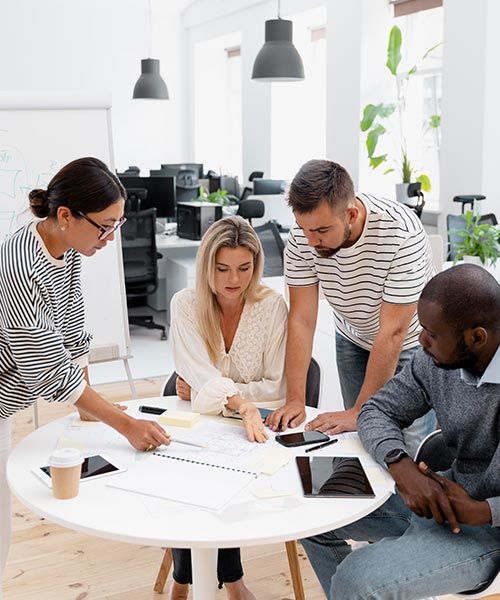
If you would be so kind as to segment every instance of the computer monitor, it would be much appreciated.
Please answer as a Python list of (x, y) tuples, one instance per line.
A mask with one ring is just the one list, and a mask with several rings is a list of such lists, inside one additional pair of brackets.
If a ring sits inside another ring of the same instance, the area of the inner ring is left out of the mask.
[(279, 194), (283, 194), (286, 189), (286, 181), (282, 180), (264, 179), (258, 178), (253, 179), (253, 195)]
[(143, 188), (147, 190), (147, 195), (145, 199), (141, 200), (141, 210), (152, 208), (157, 208), (157, 218), (175, 218), (176, 214), (176, 189), (174, 177), (120, 177), (120, 181), (126, 189)]
[(161, 171), (167, 171), (169, 175), (172, 174), (175, 176), (179, 170), (192, 170), (196, 172), (199, 178), (204, 178), (204, 167), (202, 163), (191, 163), (187, 162), (185, 163), (165, 164), (161, 164)]

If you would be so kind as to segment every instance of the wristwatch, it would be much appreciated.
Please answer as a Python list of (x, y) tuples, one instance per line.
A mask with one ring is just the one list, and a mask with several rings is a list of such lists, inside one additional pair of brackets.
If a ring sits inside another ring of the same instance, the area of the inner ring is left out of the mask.
[(407, 452), (401, 449), (394, 449), (387, 453), (387, 454), (384, 459), (385, 464), (388, 466), (397, 462), (408, 456)]

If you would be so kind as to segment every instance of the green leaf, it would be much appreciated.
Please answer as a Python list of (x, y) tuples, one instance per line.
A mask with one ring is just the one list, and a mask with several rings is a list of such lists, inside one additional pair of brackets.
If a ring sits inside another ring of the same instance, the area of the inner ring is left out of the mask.
[(382, 135), (387, 131), (382, 125), (378, 125), (371, 129), (368, 134), (366, 141), (366, 145), (368, 152), (368, 157), (372, 157), (376, 148), (380, 135)]
[(431, 116), (428, 120), (428, 126), (432, 128), (438, 128), (441, 124), (441, 116), (439, 115), (431, 115)]
[(388, 168), (387, 170), (383, 172), (384, 175), (388, 174), (392, 172), (394, 172), (395, 169), (393, 168)]
[(377, 168), (381, 163), (385, 162), (387, 158), (387, 154), (385, 154), (380, 156), (374, 157), (370, 157), (370, 167), (373, 169)]
[(426, 192), (430, 192), (432, 188), (430, 180), (428, 176), (424, 174), (420, 174), (416, 179), (416, 181), (421, 183), (422, 190)]
[(401, 53), (402, 37), (401, 30), (397, 26), (393, 26), (390, 33), (388, 46), (387, 53), (387, 61), (386, 65), (392, 74), (396, 75), (398, 66), (401, 60)]
[(439, 42), (426, 51), (422, 57), (422, 61), (423, 60), (432, 52), (437, 48), (442, 45), (443, 42)]
[(362, 122), (361, 120), (360, 127), (361, 131), (366, 131), (372, 127), (373, 123), (377, 116), (382, 118), (386, 118), (393, 114), (395, 110), (396, 106), (393, 104), (385, 104), (381, 103), (377, 105), (369, 104), (364, 108)]
[(417, 65), (415, 65), (408, 71), (407, 76), (407, 78), (417, 72)]

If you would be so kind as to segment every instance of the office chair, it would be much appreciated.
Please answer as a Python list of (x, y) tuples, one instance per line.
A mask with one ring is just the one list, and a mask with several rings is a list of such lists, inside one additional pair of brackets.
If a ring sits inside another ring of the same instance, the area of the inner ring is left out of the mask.
[(409, 183), (407, 190), (407, 197), (412, 198), (417, 197), (417, 203), (415, 204), (408, 202), (401, 202), (411, 210), (416, 213), (417, 217), (421, 220), (421, 215), (425, 204), (424, 195), (421, 189), (421, 183), (419, 182)]
[(133, 212), (137, 212), (141, 210), (141, 203), (145, 201), (147, 197), (148, 191), (146, 188), (126, 188), (127, 196), (125, 203), (125, 213)]
[[(245, 200), (247, 196), (252, 194), (253, 192), (253, 186), (251, 187), (245, 186), (247, 187), (244, 187), (240, 196), (240, 201)], [(264, 172), (258, 171), (254, 171), (250, 173), (248, 180), (252, 183), (254, 179), (259, 178), (263, 178), (264, 174)]]
[(265, 205), (263, 201), (259, 199), (247, 199), (239, 202), (237, 214), (238, 215), (248, 220), (251, 225), (252, 223), (252, 218), (260, 218), (264, 216), (265, 210)]
[[(457, 253), (456, 245), (463, 241), (460, 232), (465, 231), (466, 225), (465, 216), (461, 214), (459, 215), (447, 215), (448, 254), (447, 260), (451, 261), (455, 260)], [(498, 224), (496, 216), (492, 212), (484, 215), (480, 215), (478, 224), (483, 224), (496, 225)]]
[(262, 225), (254, 228), (262, 244), (264, 256), (263, 277), (282, 276), (284, 273), (284, 243), (276, 224), (270, 221)]
[(117, 176), (120, 177), (136, 177), (140, 176), (140, 171), (139, 167), (135, 166), (129, 166), (124, 172), (120, 173), (116, 172)]
[(470, 210), (474, 210), (474, 205), (475, 201), (485, 200), (485, 195), (476, 194), (474, 195), (458, 195), (453, 198), (453, 202), (458, 202), (462, 204), (461, 210), (461, 214), (464, 214), (465, 210), (465, 205), (470, 203)]
[[(455, 452), (447, 446), (441, 430), (440, 429), (431, 433), (422, 440), (415, 456), (415, 463), (424, 462), (434, 471), (444, 471), (450, 468), (456, 456)], [(461, 592), (455, 595), (456, 598), (478, 599), (488, 597), (500, 593), (500, 571), (493, 579), (489, 581), (479, 589)]]
[[(161, 256), (156, 249), (156, 209), (152, 208), (142, 211), (126, 213), (126, 220), (121, 231), (125, 286), (128, 306), (132, 306), (137, 299), (142, 299), (155, 292), (158, 286), (158, 270), (157, 261)], [(167, 339), (165, 326), (155, 323), (152, 316), (148, 315), (144, 316), (129, 315), (129, 324), (144, 327), (148, 329), (156, 329), (161, 331), (161, 340)]]
[[(285, 543), (295, 600), (305, 600), (305, 596), (302, 579), (296, 541), (292, 540)], [(321, 370), (319, 365), (315, 359), (311, 357), (306, 380), (306, 406), (317, 408), (319, 403), (321, 378)], [(163, 593), (164, 587), (170, 571), (173, 560), (172, 553), (170, 548), (166, 548), (163, 557), (154, 587), (154, 591), (160, 594)], [(174, 371), (164, 383), (161, 394), (163, 396), (169, 396), (176, 395), (176, 385), (177, 373)]]

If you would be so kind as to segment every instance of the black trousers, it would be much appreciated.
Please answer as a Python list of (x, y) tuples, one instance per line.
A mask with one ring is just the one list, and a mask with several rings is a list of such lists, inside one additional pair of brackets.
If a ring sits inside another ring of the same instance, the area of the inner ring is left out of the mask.
[[(235, 582), (243, 577), (243, 571), (241, 561), (240, 548), (218, 549), (217, 576), (220, 584), (225, 582), (230, 583)], [(177, 583), (184, 584), (192, 584), (192, 574), (191, 551), (188, 549), (180, 549), (172, 548), (174, 569), (173, 574), (173, 578)]]

